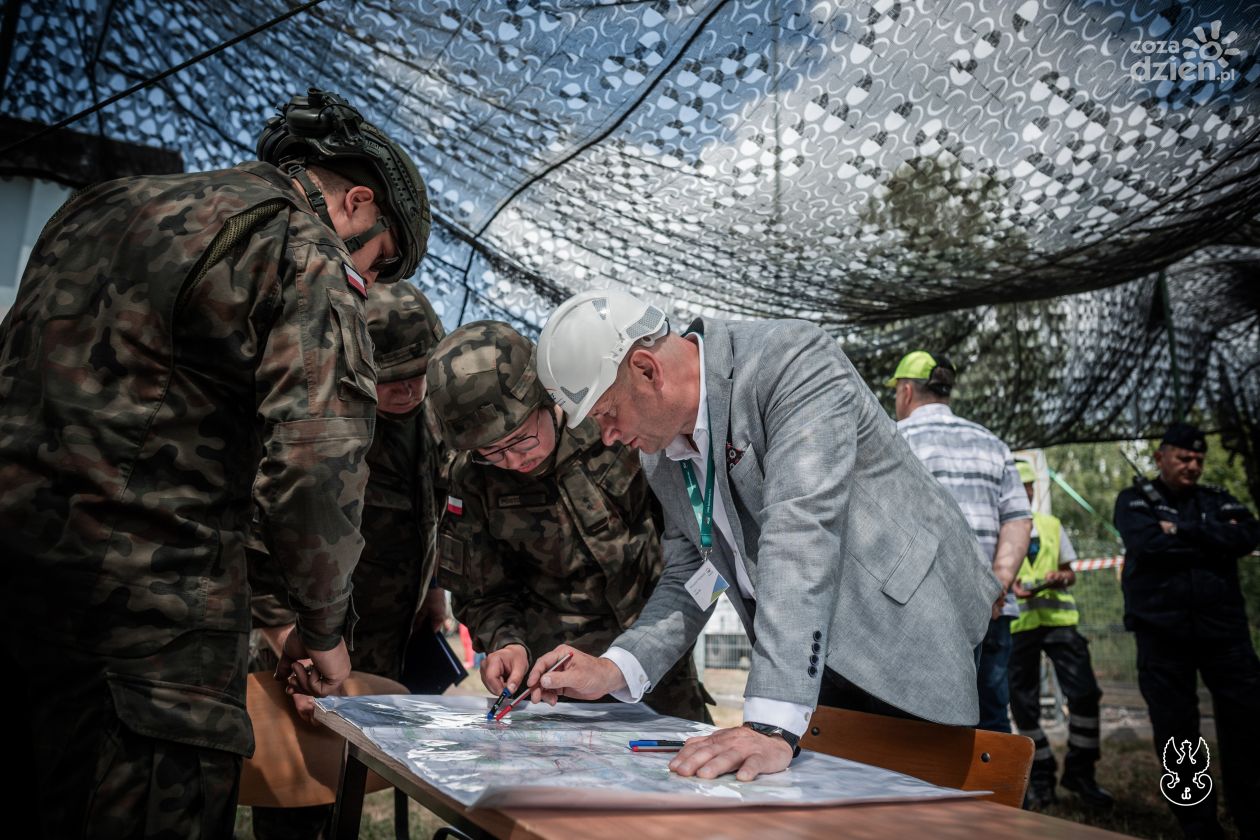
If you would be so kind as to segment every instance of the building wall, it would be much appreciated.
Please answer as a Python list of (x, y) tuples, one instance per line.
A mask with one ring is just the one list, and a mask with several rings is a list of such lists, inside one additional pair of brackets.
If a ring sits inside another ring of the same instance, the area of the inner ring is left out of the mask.
[(72, 192), (70, 188), (51, 181), (20, 177), (0, 178), (0, 219), (12, 220), (0, 226), (0, 317), (7, 313), (15, 299), (19, 282), (31, 252), (46, 222)]

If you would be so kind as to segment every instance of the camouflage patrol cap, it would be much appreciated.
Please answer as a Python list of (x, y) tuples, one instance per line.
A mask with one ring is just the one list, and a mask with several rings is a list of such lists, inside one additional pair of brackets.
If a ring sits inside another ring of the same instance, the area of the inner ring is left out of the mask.
[(369, 332), (374, 345), (374, 359), (378, 371), (377, 382), (385, 383), (414, 378), (425, 375), (429, 354), (441, 338), (437, 331), (439, 321), (428, 300), (418, 288), (405, 280), (389, 284), (374, 284), (370, 287), (366, 310)]
[(507, 436), (522, 425), (538, 407), (549, 402), (537, 378), (533, 343), (518, 333), (508, 324), (494, 321), (478, 321), (460, 327), (445, 337), (432, 352), (426, 375), (429, 410), (444, 442), (453, 450), (470, 450), (484, 447)]

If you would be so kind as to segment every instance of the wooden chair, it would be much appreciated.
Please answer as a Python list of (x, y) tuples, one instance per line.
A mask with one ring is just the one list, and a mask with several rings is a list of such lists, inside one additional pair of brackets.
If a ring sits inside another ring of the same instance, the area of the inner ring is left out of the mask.
[(903, 773), (939, 785), (965, 790), (990, 790), (992, 794), (980, 798), (1015, 807), (1021, 807), (1035, 749), (1032, 740), (1023, 736), (895, 718), (829, 707), (819, 706), (800, 742), (803, 748)]
[[(243, 763), (238, 805), (289, 808), (333, 804), (336, 799), (344, 745), (343, 739), (324, 727), (303, 721), (296, 713), (283, 685), (267, 673), (250, 673), (247, 682), (247, 709), (254, 728), (256, 747), (254, 756)], [(345, 682), (345, 694), (353, 696), (376, 694), (408, 694), (407, 688), (392, 680), (371, 674), (353, 672)], [(392, 787), (375, 773), (368, 773), (368, 793)]]

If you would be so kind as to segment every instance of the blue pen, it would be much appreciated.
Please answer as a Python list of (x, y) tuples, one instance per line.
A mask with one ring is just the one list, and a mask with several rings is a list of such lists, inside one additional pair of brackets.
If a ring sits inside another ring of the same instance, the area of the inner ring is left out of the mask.
[(495, 715), (505, 700), (511, 696), (509, 690), (506, 686), (500, 695), (486, 714), (486, 720), (493, 720)]
[(631, 751), (638, 752), (674, 752), (678, 751), (684, 747), (685, 742), (674, 740), (634, 740), (629, 742), (628, 746)]

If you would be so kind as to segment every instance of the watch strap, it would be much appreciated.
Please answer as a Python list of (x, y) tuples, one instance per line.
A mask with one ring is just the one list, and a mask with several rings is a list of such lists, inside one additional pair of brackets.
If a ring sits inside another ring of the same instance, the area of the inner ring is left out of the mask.
[(746, 721), (743, 726), (764, 735), (781, 738), (793, 749), (793, 758), (799, 756), (801, 750), (800, 743), (800, 737), (780, 727), (756, 722)]

